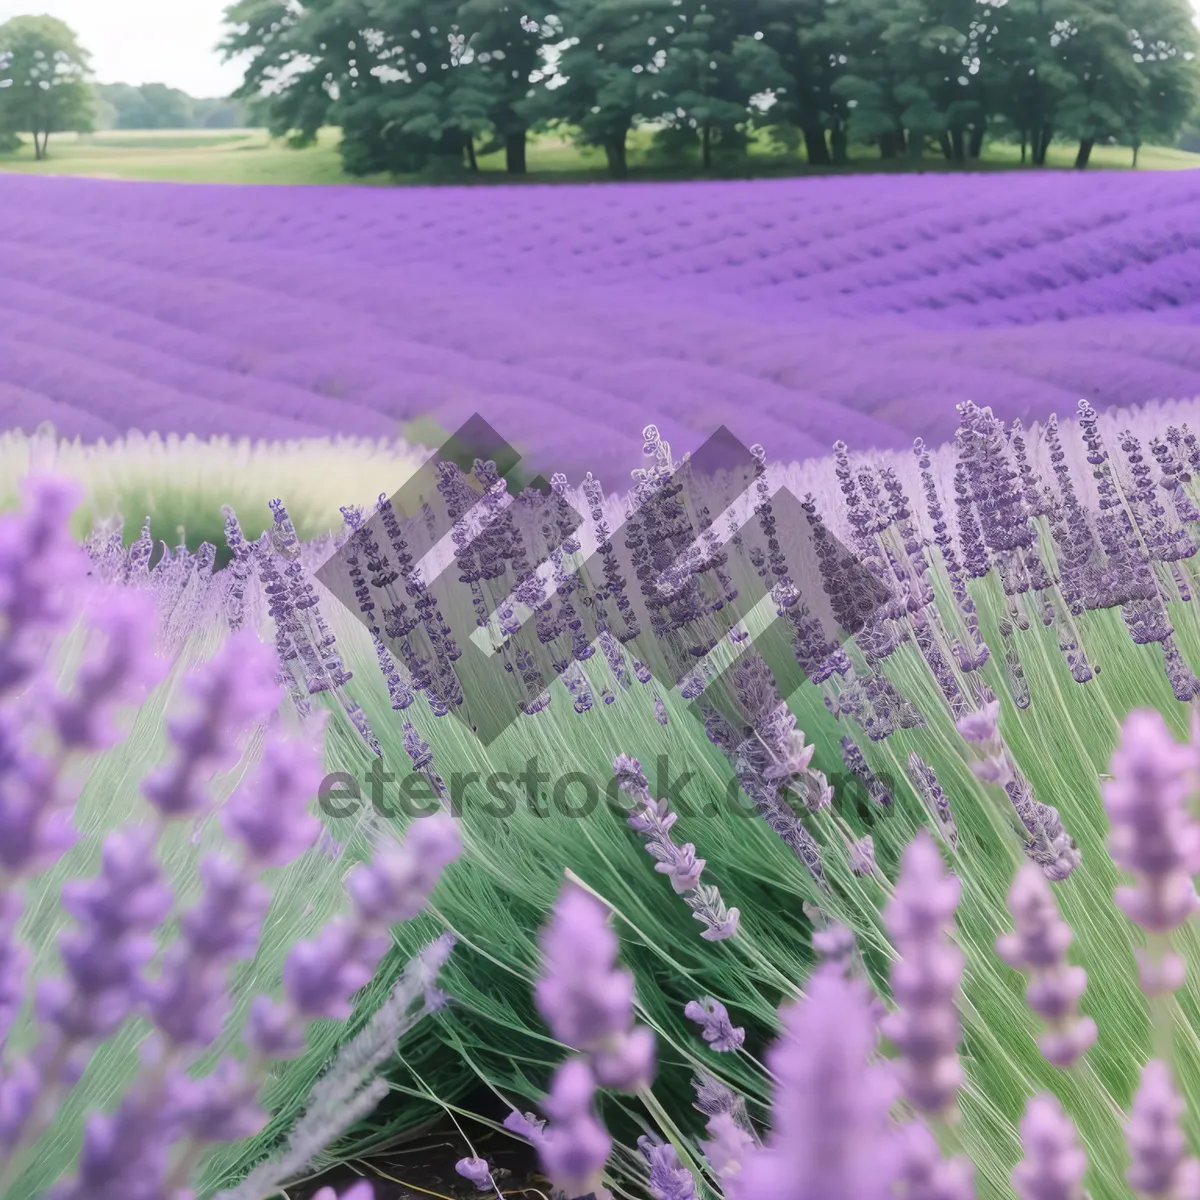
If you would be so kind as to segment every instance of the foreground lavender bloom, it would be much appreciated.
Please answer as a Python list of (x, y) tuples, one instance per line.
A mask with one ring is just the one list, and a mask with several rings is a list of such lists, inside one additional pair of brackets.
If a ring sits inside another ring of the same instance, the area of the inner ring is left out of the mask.
[(759, 1151), (759, 1145), (753, 1135), (737, 1121), (736, 1117), (730, 1112), (720, 1112), (711, 1116), (707, 1124), (709, 1140), (701, 1141), (700, 1145), (708, 1162), (721, 1181), (728, 1194), (733, 1195), (736, 1189), (731, 1182), (740, 1171), (744, 1163)]
[(73, 589), (83, 580), (87, 560), (71, 538), (68, 520), (83, 496), (81, 487), (69, 479), (51, 476), (31, 476), (22, 481), (22, 511), (0, 522), (0, 615), (3, 632), (0, 636), (0, 695), (26, 684), (43, 660), (46, 639), (58, 631), (69, 616)]
[(726, 1009), (724, 1005), (709, 996), (700, 1001), (691, 1001), (686, 1005), (684, 1013), (686, 1018), (702, 1026), (702, 1038), (715, 1052), (729, 1052), (740, 1048), (744, 1042), (745, 1032), (743, 1028), (733, 1027)]
[(556, 902), (550, 922), (542, 930), (540, 940), (543, 957), (542, 973), (535, 987), (536, 1006), (558, 1040), (591, 1056), (597, 1080), (604, 1086), (633, 1092), (653, 1081), (655, 1045), (652, 1032), (644, 1027), (632, 1028), (634, 991), (633, 975), (616, 967), (618, 941), (608, 924), (606, 909), (598, 900), (574, 884), (566, 884)]
[[(1109, 850), (1116, 866), (1134, 875), (1135, 885), (1116, 888), (1113, 900), (1129, 919), (1151, 934), (1165, 934), (1183, 924), (1200, 906), (1192, 878), (1200, 869), (1200, 825), (1185, 807), (1191, 788), (1194, 750), (1174, 741), (1160, 713), (1140, 709), (1127, 717), (1109, 769), (1113, 778), (1102, 789), (1110, 824)], [(1171, 953), (1154, 962), (1138, 954), (1143, 989), (1150, 994), (1177, 989), (1183, 982), (1183, 961)]]
[(442, 870), (460, 854), (461, 846), (456, 822), (446, 814), (439, 814), (413, 822), (402, 845), (389, 847), (378, 853), (373, 861), (355, 868), (346, 885), (355, 907), (349, 916), (334, 920), (313, 940), (299, 943), (289, 952), (282, 974), (287, 1000), (280, 1006), (261, 996), (252, 1005), (246, 1033), (247, 1043), (264, 1057), (283, 1058), (294, 1056), (303, 1046), (303, 1032), (309, 1021), (322, 1017), (346, 1020), (352, 1012), (351, 997), (372, 978), (377, 965), (391, 945), (390, 925), (413, 918), (421, 911)]
[(346, 1190), (339, 1194), (331, 1187), (323, 1187), (313, 1194), (311, 1200), (374, 1200), (374, 1193), (373, 1186), (369, 1181), (363, 1180), (352, 1185)]
[(463, 1158), (456, 1162), (455, 1167), (457, 1174), (469, 1180), (479, 1191), (488, 1192), (496, 1190), (489, 1165), (485, 1159), (472, 1156)]
[(539, 1156), (543, 1170), (554, 1186), (570, 1197), (585, 1196), (599, 1188), (602, 1173), (612, 1148), (612, 1140), (594, 1112), (596, 1080), (584, 1059), (575, 1057), (562, 1064), (555, 1072), (545, 1107), (552, 1121), (538, 1143)]
[(53, 717), (58, 738), (64, 749), (93, 753), (115, 745), (121, 736), (110, 720), (113, 706), (138, 700), (146, 689), (159, 682), (168, 664), (155, 658), (150, 633), (157, 619), (153, 598), (146, 593), (105, 591), (89, 624), (104, 637), (105, 644), (100, 653), (91, 655), (81, 666), (71, 692), (53, 702)]
[(964, 1077), (957, 1053), (961, 1027), (956, 1003), (964, 962), (963, 953), (948, 939), (962, 890), (958, 878), (945, 874), (941, 854), (929, 832), (920, 831), (905, 851), (894, 895), (883, 916), (899, 958), (891, 970), (892, 993), (899, 1010), (883, 1018), (881, 1032), (901, 1050), (899, 1070), (905, 1096), (919, 1113), (945, 1118), (955, 1110), (956, 1095)]
[(1087, 987), (1087, 971), (1067, 963), (1066, 952), (1074, 938), (1070, 928), (1060, 915), (1049, 883), (1037, 865), (1029, 862), (1019, 870), (1009, 893), (1009, 907), (1014, 919), (1015, 931), (998, 939), (995, 947), (1000, 958), (1013, 968), (1030, 972), (1030, 982), (1025, 996), (1031, 1009), (1047, 1021), (1050, 1031), (1038, 1040), (1044, 1057), (1055, 1066), (1068, 1067), (1092, 1047), (1099, 1035), (1094, 1020), (1078, 1013), (1078, 1003)]
[(905, 1186), (902, 1194), (915, 1200), (975, 1200), (974, 1173), (973, 1167), (965, 1157), (944, 1158), (929, 1128), (923, 1121), (913, 1120), (902, 1126), (899, 1135), (898, 1157), (900, 1161), (899, 1176)]
[(280, 702), (274, 653), (249, 630), (232, 636), (211, 661), (190, 675), (188, 687), (198, 705), (192, 714), (168, 722), (169, 733), (177, 752), (173, 763), (147, 777), (142, 789), (148, 800), (165, 816), (194, 815), (209, 803), (207, 788), (211, 775), (231, 765), (237, 754), (237, 738), (246, 726), (265, 718)]
[(1082, 1183), (1087, 1170), (1087, 1156), (1079, 1146), (1077, 1131), (1056, 1097), (1047, 1092), (1030, 1099), (1020, 1123), (1021, 1140), (1024, 1152), (1023, 1160), (1012, 1170), (1012, 1182), (1020, 1200), (1085, 1200)]
[(819, 967), (808, 979), (806, 999), (780, 1012), (784, 1031), (768, 1053), (767, 1063), (777, 1080), (772, 1107), (772, 1129), (764, 1148), (746, 1155), (738, 1170), (728, 1176), (725, 1189), (730, 1200), (890, 1200), (898, 1167), (888, 1114), (897, 1089), (887, 1065), (870, 1062), (876, 1038), (874, 1021), (861, 988), (844, 978), (836, 967)]
[(1140, 1085), (1133, 1101), (1126, 1129), (1126, 1141), (1132, 1162), (1126, 1176), (1129, 1186), (1141, 1195), (1168, 1200), (1191, 1200), (1200, 1194), (1200, 1161), (1186, 1156), (1186, 1141), (1179, 1123), (1185, 1105), (1175, 1088), (1168, 1065), (1160, 1060), (1152, 1060), (1144, 1067)]
[(675, 1148), (670, 1144), (654, 1141), (642, 1135), (638, 1140), (638, 1146), (650, 1167), (648, 1186), (652, 1200), (696, 1200), (695, 1182), (691, 1172), (681, 1165)]

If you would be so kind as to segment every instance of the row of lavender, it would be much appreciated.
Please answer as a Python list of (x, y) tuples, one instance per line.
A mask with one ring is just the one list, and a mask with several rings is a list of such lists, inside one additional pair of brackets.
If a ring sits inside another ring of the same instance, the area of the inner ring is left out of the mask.
[[(1189, 630), (1200, 451), (1187, 426), (1156, 429), (1149, 441), (1132, 431), (1119, 439), (1123, 459), (1113, 461), (1093, 412), (1083, 405), (1079, 424), (1093, 480), (1074, 479), (1055, 423), (1037, 441), (967, 404), (953, 451), (916, 450), (913, 461), (927, 507), (918, 514), (899, 470), (852, 460), (841, 446), (831, 467), (849, 519), (841, 534), (890, 594), (850, 645), (831, 646), (797, 582), (767, 491), (755, 503), (746, 556), (793, 632), (793, 652), (830, 713), (867, 737), (843, 742), (843, 757), (882, 814), (899, 805), (874, 765), (911, 732), (951, 721), (983, 787), (1001, 789), (1034, 870), (1021, 872), (1011, 898), (1019, 937), (1002, 945), (1005, 959), (1034, 973), (1030, 1004), (1049, 1019), (1045, 1058), (1063, 1066), (1086, 1055), (1098, 1031), (1076, 1012), (1086, 977), (1064, 960), (1069, 936), (1045, 887), (1078, 872), (1081, 852), (1031, 771), (1011, 750), (1047, 633), (1070, 687), (1095, 688), (1100, 657), (1121, 658), (1109, 613), (1130, 644), (1159, 648), (1159, 670), (1178, 702), (1192, 699), (1199, 687), (1181, 644)], [(521, 617), (503, 605), (518, 588), (579, 717), (604, 712), (646, 674), (627, 651), (639, 634), (628, 620), (631, 575), (656, 618), (655, 635), (706, 648), (724, 634), (742, 653), (731, 678), (742, 729), (711, 705), (705, 731), (731, 762), (744, 791), (836, 909), (844, 883), (831, 864), (851, 817), (812, 763), (776, 677), (739, 626), (723, 631), (715, 615), (736, 590), (736, 564), (714, 543), (694, 555), (681, 512), (690, 501), (665, 445), (648, 430), (649, 465), (635, 489), (640, 521), (613, 545), (614, 506), (588, 478), (581, 497), (593, 519), (590, 542), (605, 558), (602, 580), (572, 571), (575, 545), (557, 536), (556, 506), (566, 503), (566, 481), (506, 506), (501, 482), (485, 464), (475, 472), (497, 498), (484, 522), (458, 521), (459, 605), (477, 627), (494, 610), (503, 635), (516, 632)], [(833, 971), (817, 972), (804, 1007), (784, 1023), (790, 1035), (817, 1039), (806, 1055), (778, 1050), (776, 1137), (753, 1155), (729, 1128), (693, 1181), (741, 1195), (881, 1197), (906, 1172), (910, 1195), (970, 1194), (962, 1163), (937, 1164), (923, 1124), (908, 1125), (904, 1152), (885, 1158), (862, 1152), (890, 1108), (880, 1070), (866, 1066), (874, 1036), (865, 997), (859, 1036), (831, 1037), (824, 1024), (855, 1008)], [(286, 682), (300, 711), (320, 692), (334, 695), (369, 753), (380, 753), (380, 740), (346, 686), (350, 679), (308, 573), (365, 525), (353, 510), (341, 539), (301, 546), (280, 504), (273, 531), (250, 547), (228, 513), (232, 568), (213, 577), (210, 553), (169, 555), (150, 572), (148, 535), (126, 555), (115, 542), (91, 547), (102, 574), (146, 577), (193, 613), (215, 600), (233, 625), (258, 618), (255, 575), (265, 594)], [(1125, 912), (1158, 939), (1142, 967), (1142, 987), (1161, 999), (1183, 985), (1182, 961), (1160, 941), (1191, 913), (1194, 830), (1184, 807), (1194, 768), (1161, 724), (1147, 720), (1132, 725), (1107, 797), (1115, 865), (1142, 877), (1138, 890), (1120, 897)], [(905, 1101), (950, 1145), (942, 1121), (955, 1105), (959, 972), (945, 938), (957, 899), (927, 841), (907, 852), (886, 921), (897, 962), (889, 972), (894, 1013), (879, 1028), (902, 1053)], [(451, 612), (442, 610), (415, 569), (417, 532), (400, 520), (387, 522), (389, 547), (362, 543), (361, 603), (413, 767), (445, 786), (412, 715), (422, 699), (435, 720), (469, 704)], [(548, 1109), (558, 1134), (544, 1143), (546, 1169), (569, 1190), (594, 1182), (608, 1150), (590, 1115), (591, 1089), (645, 1084), (650, 1066), (647, 1039), (631, 1038), (624, 1001), (585, 1020), (543, 994), (540, 1008), (558, 1040), (586, 1054), (553, 1087)], [(1160, 1046), (1136, 1099), (1129, 1131), (1134, 1187), (1148, 1195), (1189, 1195), (1165, 1050)], [(1060, 1110), (1039, 1098), (1027, 1118), (1025, 1167), (1014, 1178), (1023, 1196), (1071, 1196), (1085, 1167)], [(959, 849), (954, 805), (933, 764), (911, 751), (900, 758), (948, 853)], [(704, 861), (659, 837), (655, 856), (680, 893), (694, 900)], [(836, 1131), (803, 1109), (833, 1078), (850, 1089)], [(865, 834), (842, 842), (854, 875), (879, 879), (873, 839)], [(648, 1145), (661, 1196), (689, 1186), (668, 1151)], [(833, 552), (819, 559), (827, 603), (843, 604), (846, 562)], [(809, 1193), (805, 1153), (852, 1173)], [(693, 909), (718, 940), (738, 936), (736, 910), (709, 917), (704, 902)], [(569, 995), (596, 996), (586, 962), (553, 967), (550, 974), (578, 972)], [(584, 608), (601, 613), (600, 657), (578, 633)], [(685, 561), (667, 601), (646, 593), (650, 580)], [(803, 508), (818, 546), (830, 507), (809, 496)], [(645, 835), (671, 816), (666, 798), (633, 827)], [(684, 684), (685, 698), (705, 702), (709, 676), (697, 669)], [(720, 1009), (709, 1004), (706, 1041), (721, 1050)], [(555, 708), (549, 687), (524, 720), (545, 720)], [(560, 939), (609, 957), (603, 935)], [(817, 943), (846, 948), (845, 937), (831, 924)], [(839, 1131), (857, 1150), (831, 1155)], [(550, 562), (549, 578), (536, 584), (533, 565)], [(446, 472), (442, 499), (455, 496), (453, 472)], [(823, 1061), (827, 1075), (800, 1076)]]

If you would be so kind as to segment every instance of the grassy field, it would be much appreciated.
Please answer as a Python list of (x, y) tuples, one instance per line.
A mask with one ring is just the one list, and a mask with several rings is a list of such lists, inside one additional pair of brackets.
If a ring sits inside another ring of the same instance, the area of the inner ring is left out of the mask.
[[(355, 179), (342, 172), (336, 129), (326, 129), (315, 146), (298, 151), (258, 130), (113, 131), (91, 135), (59, 135), (51, 139), (49, 159), (37, 163), (30, 142), (14, 154), (0, 156), (0, 171), (85, 176), (111, 179), (241, 184), (386, 184), (394, 181), (389, 175)], [(606, 178), (603, 151), (577, 147), (560, 137), (544, 136), (532, 140), (528, 153), (529, 179), (544, 181), (574, 181)], [(629, 160), (633, 177), (666, 178), (697, 174), (697, 167), (663, 165), (651, 152), (651, 131), (641, 130), (631, 136)], [(804, 159), (756, 151), (738, 164), (718, 165), (715, 175), (808, 173)], [(848, 168), (835, 168), (835, 172), (941, 170), (952, 169), (938, 156), (882, 162), (874, 152), (863, 149)], [(1169, 148), (1147, 147), (1140, 154), (1139, 169), (1182, 169), (1200, 167), (1200, 156)], [(987, 147), (982, 167), (1002, 170), (1020, 165), (1018, 147), (999, 143)], [(1129, 169), (1132, 152), (1124, 146), (1097, 147), (1091, 161), (1099, 168)], [(493, 182), (505, 177), (502, 153), (480, 157), (479, 164), (484, 178)], [(1065, 143), (1051, 147), (1050, 164), (1056, 168), (1072, 166), (1075, 146)]]

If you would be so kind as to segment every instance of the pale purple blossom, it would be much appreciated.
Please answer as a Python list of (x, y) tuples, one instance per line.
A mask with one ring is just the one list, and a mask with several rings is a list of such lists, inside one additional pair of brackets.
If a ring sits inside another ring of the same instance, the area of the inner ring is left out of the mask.
[(583, 1058), (573, 1057), (556, 1069), (544, 1106), (551, 1121), (537, 1144), (541, 1167), (554, 1186), (570, 1197), (585, 1196), (598, 1189), (604, 1168), (612, 1149), (612, 1139), (595, 1113), (594, 1103), (596, 1080)]
[(899, 1165), (889, 1115), (896, 1093), (895, 1080), (887, 1064), (872, 1061), (876, 1043), (875, 1023), (862, 989), (831, 966), (818, 967), (807, 980), (805, 998), (781, 1011), (783, 1031), (768, 1053), (767, 1064), (776, 1080), (772, 1104), (771, 1129), (762, 1149), (747, 1153), (738, 1170), (722, 1178), (729, 1200), (829, 1200), (833, 1197), (853, 1197), (857, 1200), (890, 1200)]
[(964, 1078), (956, 1049), (962, 1031), (956, 1003), (964, 964), (963, 954), (949, 939), (962, 889), (959, 879), (946, 873), (941, 854), (931, 835), (922, 829), (905, 850), (894, 894), (884, 913), (884, 921), (899, 958), (891, 967), (892, 993), (897, 1009), (881, 1021), (881, 1031), (900, 1051), (898, 1071), (906, 1099), (922, 1114), (945, 1117), (955, 1108), (958, 1090)]
[(1139, 1087), (1133, 1099), (1126, 1127), (1125, 1138), (1131, 1161), (1126, 1177), (1131, 1188), (1139, 1194), (1166, 1200), (1191, 1200), (1200, 1195), (1200, 1161), (1187, 1155), (1187, 1144), (1180, 1123), (1186, 1105), (1175, 1087), (1168, 1064), (1153, 1058), (1143, 1070)]
[(1012, 1171), (1013, 1186), (1020, 1200), (1086, 1200), (1082, 1185), (1088, 1164), (1087, 1156), (1079, 1143), (1077, 1130), (1058, 1099), (1050, 1093), (1042, 1093), (1030, 1099), (1020, 1123), (1020, 1130), (1023, 1158)]
[(1134, 885), (1118, 887), (1113, 899), (1130, 920), (1151, 933), (1167, 933), (1184, 923), (1200, 906), (1192, 877), (1200, 871), (1200, 824), (1186, 808), (1191, 789), (1194, 750), (1175, 741), (1159, 712), (1139, 709), (1127, 717), (1110, 766), (1111, 780), (1103, 786), (1104, 803), (1110, 822), (1109, 849), (1116, 866), (1134, 876)]
[(739, 1049), (744, 1044), (745, 1032), (743, 1028), (733, 1026), (725, 1006), (709, 996), (699, 1001), (691, 1001), (685, 1006), (684, 1015), (688, 1019), (702, 1026), (702, 1038), (715, 1052), (729, 1052)]
[(480, 1192), (490, 1192), (497, 1189), (488, 1163), (485, 1159), (474, 1156), (459, 1159), (455, 1165), (456, 1173), (470, 1181)]

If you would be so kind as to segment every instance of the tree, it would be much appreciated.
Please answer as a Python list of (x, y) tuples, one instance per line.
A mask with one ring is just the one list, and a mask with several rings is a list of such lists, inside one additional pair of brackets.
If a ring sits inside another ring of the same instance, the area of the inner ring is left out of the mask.
[(46, 158), (49, 137), (54, 133), (67, 131), (84, 132), (92, 129), (92, 94), (87, 82), (90, 56), (80, 45), (74, 32), (62, 21), (48, 16), (21, 16), (0, 26), (0, 132), (32, 134), (37, 160)]
[(627, 138), (636, 121), (656, 111), (657, 76), (665, 57), (656, 41), (665, 35), (674, 7), (669, 0), (564, 0), (558, 12), (564, 32), (552, 74), (531, 99), (526, 110), (542, 124), (564, 124), (573, 129), (579, 144), (604, 148), (611, 176), (623, 179), (627, 174)]
[(750, 115), (750, 97), (761, 90), (755, 55), (756, 47), (747, 18), (753, 13), (739, 6), (720, 5), (707, 0), (682, 0), (669, 15), (662, 34), (655, 36), (654, 49), (661, 52), (651, 103), (658, 106), (650, 111), (664, 125), (658, 136), (659, 143), (674, 150), (698, 144), (703, 168), (710, 169), (715, 148), (744, 150)]
[(153, 83), (135, 87), (125, 84), (95, 85), (94, 90), (98, 99), (114, 109), (114, 118), (111, 123), (112, 128), (134, 130), (161, 129), (186, 129), (194, 126), (194, 108), (192, 99), (186, 93), (159, 83)]
[(548, 43), (561, 34), (561, 26), (553, 17), (537, 21), (526, 16), (524, 8), (507, 0), (464, 0), (458, 11), (458, 25), (466, 43), (466, 52), (460, 62), (482, 76), (480, 83), (487, 95), (487, 117), (495, 140), (488, 150), (504, 148), (508, 174), (526, 173), (526, 147), (531, 118), (530, 94), (532, 86), (542, 81), (546, 64), (544, 53)]
[(1143, 138), (1149, 137), (1169, 144), (1177, 139), (1200, 104), (1200, 36), (1186, 0), (1129, 0), (1127, 15), (1130, 28), (1128, 37), (1134, 63), (1146, 81), (1147, 88), (1134, 96), (1127, 123), (1135, 168)]

